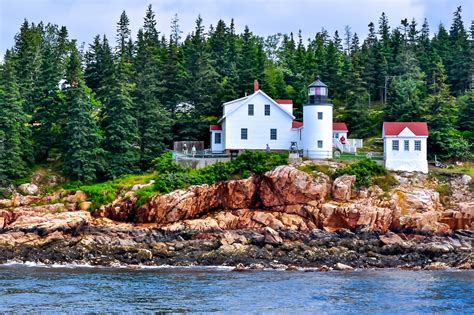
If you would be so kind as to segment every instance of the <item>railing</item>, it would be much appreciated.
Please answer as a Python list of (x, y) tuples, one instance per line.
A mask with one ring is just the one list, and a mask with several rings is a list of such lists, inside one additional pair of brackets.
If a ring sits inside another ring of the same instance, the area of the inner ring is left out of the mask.
[(199, 150), (194, 151), (190, 150), (182, 152), (177, 151), (173, 151), (173, 157), (175, 160), (184, 159), (193, 159), (214, 158), (226, 158), (230, 157), (230, 155), (222, 153), (212, 153), (210, 149), (206, 149), (197, 151)]
[(335, 151), (333, 157), (334, 159), (343, 160), (360, 160), (368, 158), (368, 159), (377, 160), (383, 160), (383, 153), (379, 152), (375, 152), (355, 153), (341, 152)]
[(363, 139), (346, 139), (344, 143), (344, 144), (339, 141), (341, 140), (333, 138), (333, 147), (339, 150), (341, 153), (344, 152), (356, 153), (358, 148), (362, 148), (363, 146)]

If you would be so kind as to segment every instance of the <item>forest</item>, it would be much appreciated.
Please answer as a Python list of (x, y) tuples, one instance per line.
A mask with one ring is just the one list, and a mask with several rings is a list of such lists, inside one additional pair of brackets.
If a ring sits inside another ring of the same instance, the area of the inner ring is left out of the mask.
[(125, 10), (119, 17), (114, 40), (98, 34), (87, 46), (69, 38), (67, 27), (42, 22), (35, 24), (25, 20), (14, 39), (14, 46), (5, 53), (0, 69), (0, 186), (5, 186), (27, 175), (35, 165), (55, 163), (69, 179), (85, 182), (93, 182), (146, 171), (152, 167), (154, 159), (171, 147), (173, 140), (209, 140), (209, 124), (216, 123), (222, 112), (221, 103), (252, 93), (254, 79), (259, 80), (261, 89), (274, 98), (293, 99), (297, 118), (301, 117), (301, 106), (306, 100), (306, 88), (318, 75), (329, 87), (329, 96), (334, 106), (336, 120), (348, 123), (351, 138), (381, 137), (382, 121), (427, 121), (430, 129), (429, 154), (445, 159), (460, 160), (473, 159), (474, 133), (474, 20), (468, 28), (463, 23), (461, 6), (454, 12), (451, 26), (438, 25), (433, 33), (426, 19), (422, 23), (404, 18), (397, 27), (390, 27), (388, 16), (383, 12), (376, 23), (369, 22), (367, 38), (361, 38), (348, 26), (340, 33), (329, 34), (324, 28), (309, 39), (303, 39), (301, 34), (278, 34), (266, 37), (256, 36), (247, 26), (241, 34), (236, 33), (233, 19), (228, 25), (222, 20), (206, 28), (200, 16), (196, 19), (194, 31), (186, 35), (181, 32), (177, 14), (171, 22), (171, 33), (166, 37), (157, 28), (157, 16), (150, 5), (145, 11), (143, 25), (133, 36)]

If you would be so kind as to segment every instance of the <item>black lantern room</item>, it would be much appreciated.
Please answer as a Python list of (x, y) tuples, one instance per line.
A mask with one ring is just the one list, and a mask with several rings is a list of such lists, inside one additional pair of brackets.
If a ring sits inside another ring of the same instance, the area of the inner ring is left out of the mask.
[(321, 81), (319, 75), (316, 80), (308, 86), (308, 105), (313, 105), (326, 104), (327, 102), (328, 88), (326, 84), (325, 84)]

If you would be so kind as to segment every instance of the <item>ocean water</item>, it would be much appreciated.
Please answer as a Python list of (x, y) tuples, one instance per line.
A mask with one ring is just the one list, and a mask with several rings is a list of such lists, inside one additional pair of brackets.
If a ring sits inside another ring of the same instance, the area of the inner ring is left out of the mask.
[(456, 314), (474, 314), (474, 271), (411, 271), (389, 270), (364, 270), (349, 272), (258, 271), (244, 272), (234, 272), (224, 268), (177, 268), (135, 269), (42, 267), (12, 265), (0, 267), (0, 312), (37, 313), (149, 313), (162, 312), (185, 313), (191, 312), (248, 313), (278, 313), (293, 314), (310, 313), (325, 314), (329, 313), (368, 314), (423, 314), (427, 313)]

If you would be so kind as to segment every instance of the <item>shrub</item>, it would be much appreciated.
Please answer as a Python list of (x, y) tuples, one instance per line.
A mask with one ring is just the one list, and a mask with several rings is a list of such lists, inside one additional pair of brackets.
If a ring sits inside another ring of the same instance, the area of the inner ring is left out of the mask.
[(166, 153), (155, 159), (155, 169), (158, 173), (154, 187), (155, 191), (166, 193), (193, 185), (210, 184), (229, 179), (246, 178), (253, 174), (260, 174), (270, 170), (279, 165), (287, 164), (287, 154), (271, 153), (256, 151), (246, 151), (232, 161), (224, 163), (220, 162), (200, 169), (193, 169), (180, 166), (172, 159), (171, 153)]
[(345, 174), (354, 175), (356, 176), (355, 187), (369, 186), (374, 184), (374, 178), (379, 177), (383, 177), (389, 175), (386, 169), (382, 166), (378, 164), (374, 161), (369, 159), (365, 159), (358, 162), (352, 164), (346, 167), (337, 169), (333, 176), (335, 178)]
[(130, 175), (122, 176), (114, 180), (98, 183), (88, 184), (84, 184), (79, 181), (75, 181), (66, 183), (61, 187), (69, 191), (75, 191), (80, 190), (86, 193), (89, 201), (92, 202), (91, 210), (94, 210), (105, 204), (111, 203), (115, 199), (116, 199), (121, 190), (129, 188), (136, 184), (145, 183), (152, 179), (155, 176), (152, 174), (145, 174), (141, 175)]

